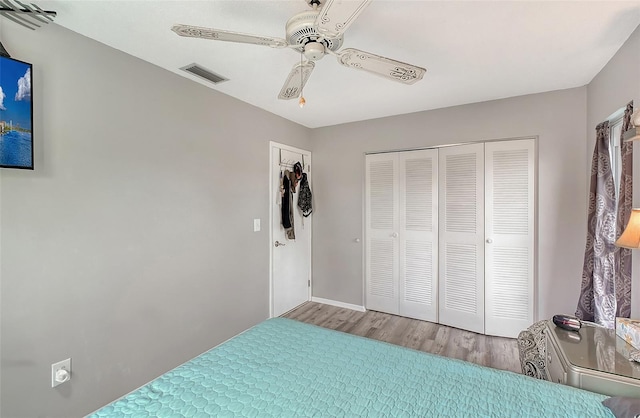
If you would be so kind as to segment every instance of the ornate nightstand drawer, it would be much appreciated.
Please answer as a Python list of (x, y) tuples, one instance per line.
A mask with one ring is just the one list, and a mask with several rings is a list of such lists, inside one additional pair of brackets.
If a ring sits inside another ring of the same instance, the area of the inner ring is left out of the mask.
[(600, 393), (604, 393), (610, 396), (615, 396), (640, 397), (640, 383), (623, 380), (623, 378), (617, 378), (605, 375), (601, 376), (582, 374), (580, 377), (580, 387), (586, 390)]
[(548, 334), (546, 337), (546, 364), (545, 364), (550, 380), (556, 383), (565, 384), (566, 382), (566, 377), (565, 368), (563, 365), (553, 344), (550, 339)]

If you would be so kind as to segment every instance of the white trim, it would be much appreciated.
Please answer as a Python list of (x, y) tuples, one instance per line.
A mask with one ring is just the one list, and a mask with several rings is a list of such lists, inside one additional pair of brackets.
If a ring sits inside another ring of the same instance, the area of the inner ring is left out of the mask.
[(270, 148), (276, 147), (282, 149), (296, 153), (311, 155), (311, 151), (298, 148), (284, 144), (273, 141), (270, 141), (269, 144), (270, 144)]
[(623, 118), (626, 109), (626, 105), (613, 112), (606, 120), (610, 122), (610, 124), (614, 124)]
[(273, 150), (276, 145), (273, 141), (269, 141), (269, 154), (268, 173), (267, 180), (268, 178), (269, 203), (269, 216), (268, 220), (269, 230), (269, 240), (268, 242), (269, 250), (269, 318), (273, 318), (273, 249), (272, 245), (273, 241), (273, 193), (272, 189), (273, 179)]
[(363, 173), (361, 180), (361, 242), (360, 240), (361, 248), (361, 266), (362, 278), (361, 276), (362, 284), (362, 299), (363, 307), (366, 312), (366, 307), (368, 303), (366, 295), (366, 267), (366, 244), (368, 237), (366, 230), (366, 157), (367, 153), (364, 153), (361, 160), (360, 172)]
[(338, 301), (316, 297), (312, 297), (311, 300), (313, 302), (320, 303), (353, 310), (361, 312), (366, 312), (366, 309), (362, 306)]
[[(524, 136), (522, 137), (510, 137), (502, 138), (482, 139), (475, 141), (435, 145), (426, 147), (408, 148), (393, 149), (377, 151), (370, 151), (363, 153), (367, 155), (389, 153), (393, 153), (413, 151), (433, 149), (439, 149), (458, 146), (489, 142), (508, 141), (528, 139), (533, 139), (538, 137), (536, 136)], [(622, 113), (619, 117), (621, 118), (623, 116), (625, 108), (621, 108)], [(617, 114), (616, 111), (610, 118)]]

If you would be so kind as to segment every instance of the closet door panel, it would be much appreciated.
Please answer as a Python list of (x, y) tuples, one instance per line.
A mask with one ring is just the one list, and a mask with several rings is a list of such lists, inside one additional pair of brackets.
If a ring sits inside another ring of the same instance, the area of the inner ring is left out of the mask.
[(365, 212), (366, 232), (365, 272), (366, 288), (366, 299), (365, 304), (368, 309), (381, 311), (398, 315), (398, 274), (399, 264), (398, 213), (398, 158), (396, 153), (366, 155), (366, 179), (365, 192), (366, 208)]
[(439, 217), (440, 221), (439, 244), (439, 323), (484, 334), (484, 144), (479, 144), (465, 145), (439, 149)]
[(399, 153), (399, 171), (400, 175), (399, 190), (400, 202), (399, 233), (400, 239), (399, 302), (399, 313), (404, 316), (437, 322), (437, 276), (438, 246), (437, 180), (438, 150), (432, 149)]
[(486, 208), (485, 216), (486, 298), (485, 316), (486, 334), (499, 336), (514, 337), (534, 321), (534, 258), (535, 180), (534, 139), (487, 143), (485, 148), (486, 180), (485, 188)]

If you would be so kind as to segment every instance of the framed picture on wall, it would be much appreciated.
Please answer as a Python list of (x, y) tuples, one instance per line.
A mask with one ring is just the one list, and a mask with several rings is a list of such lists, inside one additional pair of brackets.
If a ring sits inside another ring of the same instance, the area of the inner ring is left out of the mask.
[(7, 168), (33, 169), (33, 113), (31, 76), (32, 72), (32, 64), (6, 57), (0, 56), (0, 167)]

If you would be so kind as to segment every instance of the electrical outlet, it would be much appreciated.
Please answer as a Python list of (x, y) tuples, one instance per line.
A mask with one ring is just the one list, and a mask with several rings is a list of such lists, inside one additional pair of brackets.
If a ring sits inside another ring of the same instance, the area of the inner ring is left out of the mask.
[(71, 378), (71, 358), (52, 364), (51, 368), (52, 388), (57, 386), (70, 380)]

